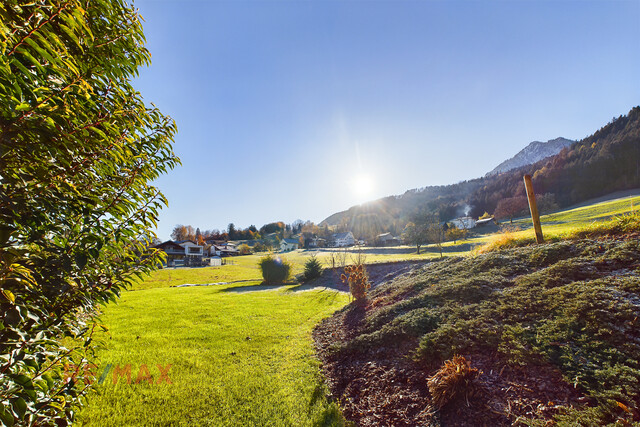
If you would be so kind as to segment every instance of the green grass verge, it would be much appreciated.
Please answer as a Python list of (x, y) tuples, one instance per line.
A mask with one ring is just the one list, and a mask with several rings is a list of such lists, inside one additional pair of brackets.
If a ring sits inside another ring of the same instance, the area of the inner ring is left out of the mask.
[[(79, 415), (80, 425), (96, 426), (109, 425), (206, 425), (218, 426), (255, 425), (312, 425), (339, 418), (337, 407), (327, 401), (312, 343), (311, 330), (318, 321), (347, 303), (348, 297), (344, 294), (328, 290), (318, 291), (290, 292), (288, 287), (263, 292), (242, 292), (247, 284), (240, 286), (219, 286), (170, 289), (164, 288), (125, 293), (119, 304), (106, 306), (101, 320), (111, 329), (104, 337), (106, 348), (99, 353), (98, 378), (109, 364), (113, 365), (98, 393), (89, 397), (89, 404)], [(114, 385), (113, 367), (130, 365), (132, 374), (131, 385), (121, 379)], [(146, 365), (154, 378), (152, 385), (146, 381), (135, 383), (142, 365)], [(160, 376), (158, 365), (171, 365), (168, 376), (173, 384), (157, 383)]]

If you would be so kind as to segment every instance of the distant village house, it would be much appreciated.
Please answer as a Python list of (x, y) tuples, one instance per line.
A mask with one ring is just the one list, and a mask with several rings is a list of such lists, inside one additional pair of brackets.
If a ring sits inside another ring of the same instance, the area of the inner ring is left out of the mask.
[(354, 237), (351, 231), (348, 232), (332, 234), (333, 247), (342, 247), (353, 246), (356, 242)]
[(210, 255), (213, 256), (225, 257), (230, 256), (235, 256), (239, 255), (238, 249), (234, 245), (227, 243), (223, 243), (225, 244), (213, 245), (210, 250)]
[(376, 246), (397, 246), (403, 243), (399, 238), (393, 236), (390, 232), (386, 232), (388, 233), (383, 233), (376, 236), (375, 243)]
[(476, 220), (475, 220), (471, 217), (460, 217), (462, 218), (457, 218), (451, 221), (452, 224), (459, 229), (467, 230), (470, 229), (474, 228), (476, 225)]
[(284, 238), (280, 243), (280, 251), (283, 252), (287, 252), (298, 249), (299, 247), (299, 241), (298, 239), (288, 238)]
[(327, 246), (326, 244), (326, 240), (322, 238), (314, 236), (306, 238), (305, 239), (305, 248), (323, 248)]
[(205, 257), (217, 257), (234, 256), (239, 254), (238, 250), (232, 245), (225, 243), (221, 245), (199, 245), (189, 239), (184, 241), (166, 241), (153, 247), (163, 251), (167, 254), (165, 264), (167, 267), (190, 266), (198, 266), (207, 265)]
[(153, 247), (163, 251), (166, 253), (166, 266), (187, 266), (202, 265), (204, 252), (204, 247), (189, 240), (176, 242), (172, 241), (167, 241)]

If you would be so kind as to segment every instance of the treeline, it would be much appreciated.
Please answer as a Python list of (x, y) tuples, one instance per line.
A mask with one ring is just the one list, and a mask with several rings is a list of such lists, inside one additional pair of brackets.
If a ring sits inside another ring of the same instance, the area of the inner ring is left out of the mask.
[(198, 227), (196, 228), (190, 225), (185, 225), (179, 224), (175, 226), (171, 234), (171, 240), (178, 241), (191, 240), (196, 243), (201, 244), (210, 239), (223, 241), (234, 240), (248, 240), (261, 239), (262, 235), (258, 229), (253, 225), (243, 229), (236, 228), (234, 224), (230, 223), (226, 230), (215, 229), (202, 231)]
[(202, 231), (197, 227), (179, 224), (175, 226), (170, 236), (172, 240), (177, 241), (191, 240), (199, 244), (203, 244), (207, 240), (227, 241), (246, 240), (261, 240), (277, 242), (285, 238), (289, 238), (296, 235), (326, 237), (330, 235), (331, 232), (328, 226), (321, 227), (310, 221), (297, 220), (290, 224), (287, 224), (281, 221), (268, 223), (258, 229), (254, 224), (244, 229), (236, 227), (234, 223), (230, 223), (226, 230), (213, 229)]
[(437, 213), (441, 221), (448, 221), (457, 217), (469, 215), (477, 218), (485, 212), (507, 218), (518, 212), (526, 212), (526, 204), (523, 175), (530, 174), (533, 178), (534, 189), (542, 198), (544, 210), (557, 209), (617, 191), (640, 187), (640, 107), (635, 107), (627, 115), (616, 118), (590, 136), (564, 149), (557, 155), (534, 164), (503, 173), (445, 186), (436, 186), (410, 190), (399, 196), (392, 196), (354, 207), (329, 217), (321, 223), (335, 226), (338, 231), (351, 230), (357, 238), (368, 240), (381, 233), (388, 232), (398, 236), (416, 212), (424, 210)]

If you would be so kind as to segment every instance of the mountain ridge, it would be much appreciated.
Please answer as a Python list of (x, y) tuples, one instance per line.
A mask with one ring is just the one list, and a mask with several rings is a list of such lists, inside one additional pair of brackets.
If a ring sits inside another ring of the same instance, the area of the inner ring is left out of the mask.
[(545, 142), (539, 141), (534, 141), (529, 144), (512, 157), (502, 162), (484, 176), (489, 176), (510, 171), (517, 168), (533, 164), (546, 158), (556, 155), (564, 148), (573, 144), (577, 141), (559, 137)]

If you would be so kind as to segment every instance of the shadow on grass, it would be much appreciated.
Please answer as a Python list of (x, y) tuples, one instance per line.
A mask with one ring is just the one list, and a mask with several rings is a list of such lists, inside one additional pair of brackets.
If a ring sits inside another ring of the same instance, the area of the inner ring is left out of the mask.
[(221, 292), (229, 292), (242, 293), (246, 292), (259, 291), (283, 289), (287, 292), (296, 292), (314, 290), (318, 290), (321, 292), (327, 291), (330, 293), (345, 292), (345, 290), (335, 288), (328, 286), (323, 286), (315, 285), (312, 283), (307, 283), (287, 282), (279, 284), (267, 284), (263, 282), (259, 284), (254, 285), (238, 286), (221, 289)]
[(287, 286), (291, 285), (292, 283), (268, 284), (262, 282), (256, 285), (251, 285), (230, 287), (223, 289), (222, 292), (232, 292), (239, 293), (255, 291), (272, 290), (278, 289)]
[[(445, 246), (443, 244), (442, 249), (442, 253), (463, 252), (469, 252), (477, 245), (472, 243), (465, 243), (463, 244), (457, 244)], [(421, 254), (426, 253), (430, 253), (439, 254), (439, 249), (435, 246), (422, 246), (420, 249)]]
[(286, 291), (291, 292), (295, 292), (313, 290), (320, 290), (320, 292), (329, 291), (336, 292), (340, 292), (347, 293), (348, 291), (341, 289), (337, 287), (329, 286), (314, 284), (314, 282), (309, 283), (303, 283), (297, 284), (293, 286)]

